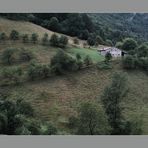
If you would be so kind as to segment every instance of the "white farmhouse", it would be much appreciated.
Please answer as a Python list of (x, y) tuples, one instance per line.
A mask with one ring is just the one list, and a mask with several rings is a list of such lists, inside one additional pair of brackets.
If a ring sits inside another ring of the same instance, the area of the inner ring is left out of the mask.
[(105, 56), (107, 52), (108, 53), (109, 52), (112, 56), (113, 57), (120, 57), (126, 55), (124, 54), (128, 54), (126, 52), (114, 47), (106, 47), (101, 49), (100, 49), (97, 51), (101, 53), (100, 54)]

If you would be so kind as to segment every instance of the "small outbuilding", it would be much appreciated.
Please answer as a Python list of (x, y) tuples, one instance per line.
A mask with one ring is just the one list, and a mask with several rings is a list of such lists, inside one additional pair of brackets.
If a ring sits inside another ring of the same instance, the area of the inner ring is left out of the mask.
[(106, 48), (98, 49), (98, 51), (100, 54), (105, 56), (107, 52), (108, 53), (109, 52), (112, 56), (113, 57), (121, 57), (126, 55), (127, 53), (127, 52), (122, 50), (115, 47), (104, 47)]

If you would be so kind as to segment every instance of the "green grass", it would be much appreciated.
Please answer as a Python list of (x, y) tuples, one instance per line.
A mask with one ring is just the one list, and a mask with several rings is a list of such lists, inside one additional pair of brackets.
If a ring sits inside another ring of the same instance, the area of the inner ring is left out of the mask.
[(95, 63), (99, 62), (104, 60), (104, 56), (100, 55), (98, 51), (95, 49), (80, 48), (72, 48), (68, 49), (68, 52), (74, 55), (78, 54), (76, 53), (80, 54), (83, 59), (88, 55), (90, 56), (90, 57), (93, 61)]

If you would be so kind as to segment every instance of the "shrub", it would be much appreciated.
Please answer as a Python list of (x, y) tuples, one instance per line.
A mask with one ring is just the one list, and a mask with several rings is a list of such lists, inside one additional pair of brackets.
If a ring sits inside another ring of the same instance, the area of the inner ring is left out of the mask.
[(136, 67), (135, 64), (135, 60), (133, 56), (129, 55), (125, 57), (122, 61), (123, 67), (126, 69), (134, 69)]
[(3, 51), (2, 54), (2, 58), (1, 56), (2, 63), (10, 65), (13, 63), (14, 59), (13, 55), (15, 51), (15, 49), (7, 49)]
[(29, 117), (30, 117), (34, 116), (34, 111), (32, 107), (29, 103), (24, 101), (25, 100), (19, 99), (16, 101), (16, 105), (18, 106), (18, 109), (17, 109), (21, 115), (22, 114), (23, 114)]
[(58, 40), (58, 36), (55, 34), (53, 34), (50, 39), (50, 44), (53, 46), (58, 46), (59, 42)]
[(97, 67), (99, 69), (112, 69), (112, 67), (109, 63), (103, 62), (102, 63), (98, 62)]
[(58, 42), (59, 42), (58, 45), (59, 47), (64, 48), (65, 48), (68, 43), (68, 37), (67, 37), (63, 35), (61, 35)]
[(28, 34), (24, 34), (22, 38), (23, 39), (23, 43), (28, 43), (29, 42), (29, 38)]
[(137, 50), (138, 50), (137, 55), (138, 53), (138, 57), (148, 57), (148, 45), (147, 44), (143, 44), (139, 46)]
[(37, 33), (33, 33), (31, 37), (31, 41), (35, 44), (38, 40), (38, 34)]
[(21, 83), (22, 81), (22, 69), (20, 68), (14, 68), (10, 67), (12, 68), (7, 68), (2, 71), (3, 85), (17, 85)]
[(88, 66), (93, 64), (92, 60), (88, 54), (84, 59), (84, 63), (87, 67)]
[(50, 67), (47, 65), (42, 65), (34, 63), (31, 63), (29, 66), (28, 71), (28, 75), (29, 79), (33, 81), (33, 80), (40, 79), (48, 78), (50, 75)]
[(33, 53), (30, 51), (25, 49), (21, 49), (20, 54), (19, 52), (19, 57), (20, 61), (24, 62), (28, 61), (27, 62), (33, 59), (34, 57)]
[(74, 44), (79, 44), (79, 42), (78, 38), (75, 37), (73, 40)]
[(12, 30), (10, 34), (10, 39), (14, 40), (18, 40), (19, 38), (19, 32), (15, 30)]
[(43, 135), (53, 135), (57, 134), (57, 129), (53, 124), (46, 122), (48, 123), (43, 124), (41, 130)]
[(48, 43), (48, 35), (49, 34), (45, 33), (42, 39), (42, 44), (45, 45)]
[(2, 41), (6, 40), (6, 35), (3, 31), (1, 34), (0, 32), (0, 41)]

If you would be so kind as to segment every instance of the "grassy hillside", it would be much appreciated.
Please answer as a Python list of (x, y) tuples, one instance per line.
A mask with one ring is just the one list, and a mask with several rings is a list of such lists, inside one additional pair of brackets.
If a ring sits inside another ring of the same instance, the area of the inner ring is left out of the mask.
[[(23, 99), (31, 104), (35, 110), (36, 118), (37, 118), (52, 122), (60, 129), (60, 134), (70, 134), (71, 132), (67, 126), (68, 121), (68, 117), (74, 114), (77, 114), (77, 108), (79, 107), (80, 103), (89, 100), (95, 101), (101, 103), (100, 98), (102, 94), (104, 89), (111, 81), (112, 76), (115, 71), (126, 72), (122, 69), (120, 60), (116, 60), (111, 63), (113, 68), (108, 70), (98, 69), (95, 66), (90, 68), (85, 69), (75, 72), (70, 72), (60, 76), (55, 76), (47, 79), (34, 81), (28, 81), (19, 85), (13, 86), (9, 86), (1, 87), (0, 90), (5, 97), (6, 94), (8, 98), (14, 100), (18, 99)], [(148, 134), (148, 91), (148, 78), (146, 74), (140, 71), (136, 70), (137, 71), (127, 71), (128, 75), (128, 79), (129, 91), (128, 97), (124, 100), (123, 105), (125, 109), (124, 111), (124, 115), (126, 118), (133, 119), (138, 117), (143, 119), (143, 134)], [(0, 54), (7, 48), (15, 48), (19, 49), (24, 48), (33, 52), (35, 56), (37, 62), (43, 64), (49, 64), (52, 56), (60, 49), (49, 46), (45, 46), (38, 44), (25, 44), (18, 42), (11, 41), (7, 41), (6, 43), (0, 45)], [(53, 32), (47, 30), (41, 27), (28, 22), (19, 22), (0, 19), (0, 31), (5, 32), (9, 34), (11, 30), (15, 29), (22, 33), (28, 33), (37, 32), (41, 37), (45, 32), (51, 35)], [(71, 46), (65, 49), (65, 51), (73, 56), (78, 53), (84, 58), (87, 54), (91, 57), (94, 62), (102, 61), (105, 58), (98, 54), (97, 49), (90, 49), (79, 47), (80, 48)], [(24, 71), (30, 62), (26, 63), (19, 63), (7, 66), (0, 64), (0, 69), (11, 67), (22, 67)], [(68, 38), (72, 41), (70, 37)]]
[[(9, 19), (0, 18), (0, 32), (5, 32), (9, 37), (9, 33), (10, 34), (12, 30), (17, 30), (20, 34), (24, 35), (22, 34), (29, 34), (31, 35), (33, 33), (37, 33), (39, 36), (39, 38), (42, 38), (45, 32), (46, 33), (47, 33), (50, 39), (51, 35), (55, 32), (46, 29), (38, 25), (31, 23), (32, 22), (21, 21), (7, 20)], [(69, 40), (69, 43), (72, 44), (73, 44), (73, 38), (69, 36), (67, 36)], [(79, 40), (80, 46), (82, 46), (84, 42), (85, 41)], [(57, 35), (62, 35), (59, 33), (57, 33)]]
[[(100, 96), (102, 95), (104, 88), (108, 85), (111, 80), (111, 75), (116, 71), (124, 72), (120, 67), (120, 62), (114, 61), (112, 70), (99, 70), (95, 68), (86, 69), (75, 73), (70, 73), (64, 76), (58, 76), (44, 80), (40, 81), (32, 82), (28, 82), (24, 84), (18, 86), (5, 88), (5, 93), (8, 93), (9, 97), (14, 100), (18, 98), (24, 99), (32, 104), (36, 111), (36, 114), (38, 118), (53, 122), (55, 124), (63, 131), (63, 129), (66, 133), (70, 132), (66, 125), (68, 121), (68, 117), (71, 115), (76, 114), (76, 110), (80, 103), (87, 100), (98, 101), (100, 102)], [(128, 97), (124, 101), (124, 108), (125, 106), (124, 115), (128, 118), (134, 120), (135, 115), (139, 117), (142, 117), (143, 121), (143, 130), (144, 134), (148, 134), (148, 118), (147, 120), (148, 112), (148, 103), (147, 99), (148, 81), (147, 75), (142, 72), (138, 71), (134, 71), (132, 72), (128, 72), (129, 86), (130, 87)]]
[(80, 54), (83, 59), (88, 55), (90, 56), (90, 58), (94, 61), (92, 62), (96, 62), (94, 63), (104, 60), (104, 57), (101, 55), (99, 53), (96, 49), (80, 48), (71, 48), (71, 50), (70, 48), (68, 52), (70, 52), (72, 54), (77, 55), (75, 54)]

